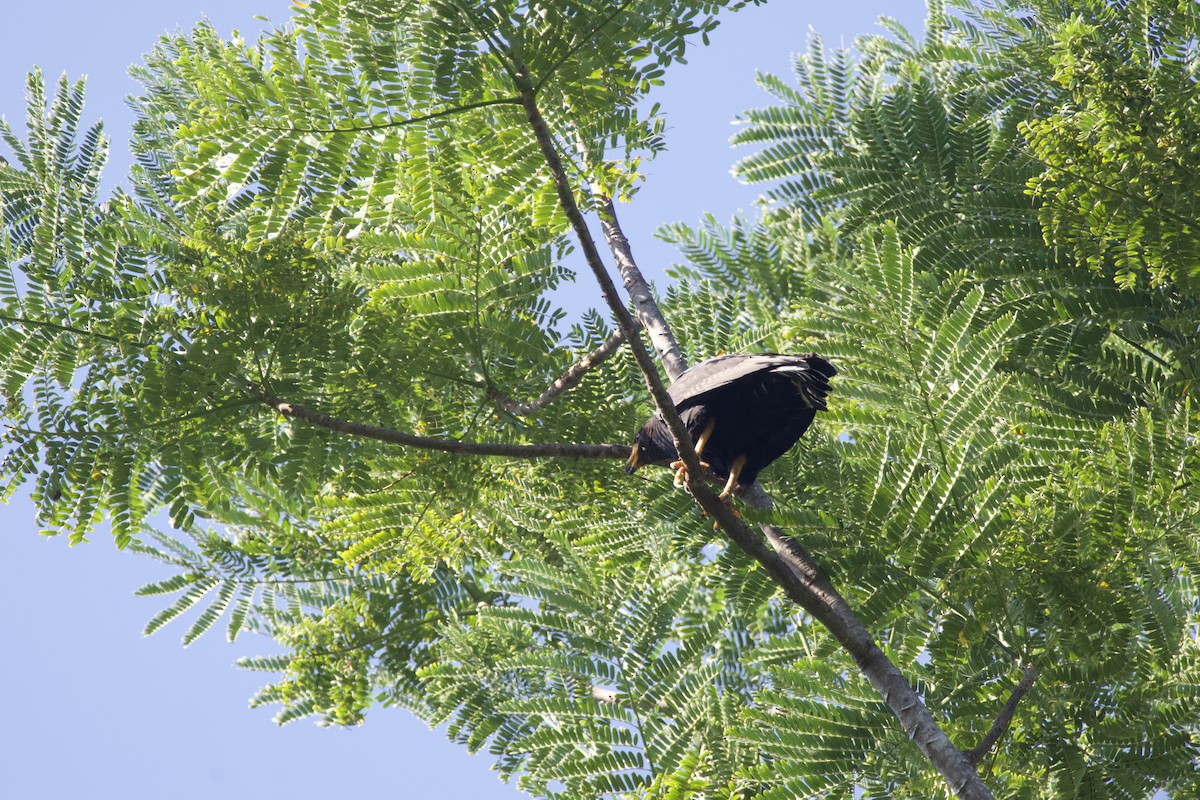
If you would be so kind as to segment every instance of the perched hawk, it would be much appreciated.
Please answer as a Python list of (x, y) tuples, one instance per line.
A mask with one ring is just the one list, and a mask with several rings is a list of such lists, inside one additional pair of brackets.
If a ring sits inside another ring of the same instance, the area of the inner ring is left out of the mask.
[[(789, 450), (810, 426), (818, 410), (825, 410), (830, 378), (838, 371), (815, 353), (806, 355), (764, 354), (738, 354), (715, 357), (684, 371), (667, 389), (706, 468), (726, 483), (720, 497), (726, 498), (738, 487), (752, 484), (761, 470)], [(629, 474), (647, 463), (676, 469), (676, 484), (681, 486), (685, 472), (665, 422), (657, 413), (646, 421), (637, 435), (626, 469)]]

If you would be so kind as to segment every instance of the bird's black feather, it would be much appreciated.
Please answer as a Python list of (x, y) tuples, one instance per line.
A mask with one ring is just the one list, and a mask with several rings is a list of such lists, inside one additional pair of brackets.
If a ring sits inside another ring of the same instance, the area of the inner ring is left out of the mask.
[[(714, 357), (684, 372), (667, 389), (694, 443), (711, 422), (713, 428), (701, 456), (715, 475), (725, 481), (740, 456), (746, 460), (735, 480), (742, 485), (752, 484), (761, 470), (789, 450), (810, 426), (818, 410), (826, 410), (826, 398), (836, 369), (819, 355), (742, 354)], [(670, 465), (678, 456), (665, 422), (656, 414), (646, 421), (636, 437), (629, 471), (645, 464)]]

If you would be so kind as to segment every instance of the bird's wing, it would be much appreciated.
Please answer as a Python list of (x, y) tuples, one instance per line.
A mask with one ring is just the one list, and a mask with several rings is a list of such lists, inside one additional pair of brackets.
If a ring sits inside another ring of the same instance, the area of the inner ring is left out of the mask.
[(701, 363), (682, 373), (668, 388), (668, 393), (677, 407), (683, 408), (712, 391), (756, 373), (788, 368), (793, 369), (816, 369), (828, 378), (837, 372), (832, 366), (815, 354), (801, 355), (769, 354), (734, 354), (719, 356)]

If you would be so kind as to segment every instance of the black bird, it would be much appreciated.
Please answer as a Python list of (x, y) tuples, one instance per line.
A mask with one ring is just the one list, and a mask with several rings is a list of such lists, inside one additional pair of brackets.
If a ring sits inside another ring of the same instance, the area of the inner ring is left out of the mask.
[[(811, 425), (817, 410), (825, 410), (830, 380), (838, 371), (828, 362), (814, 353), (805, 355), (767, 354), (732, 354), (709, 359), (683, 372), (667, 389), (704, 464), (725, 483), (721, 496), (725, 500), (735, 488), (752, 484), (761, 470), (789, 450)], [(678, 456), (665, 421), (657, 413), (646, 421), (636, 436), (626, 470), (629, 474), (647, 463), (676, 469), (676, 486), (681, 485), (686, 471)]]

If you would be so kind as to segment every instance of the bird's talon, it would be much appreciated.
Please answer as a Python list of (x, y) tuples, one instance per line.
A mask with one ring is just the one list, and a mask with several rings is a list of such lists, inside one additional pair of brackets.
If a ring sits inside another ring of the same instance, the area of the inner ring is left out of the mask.
[(675, 472), (673, 483), (674, 488), (685, 488), (686, 468), (682, 460), (676, 460), (669, 465)]
[[(675, 474), (673, 482), (674, 488), (686, 488), (687, 472), (686, 466), (681, 459), (670, 463), (669, 467), (675, 470)], [(710, 463), (701, 460), (701, 465), (706, 471), (712, 467)]]

